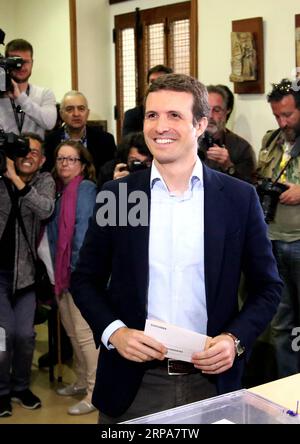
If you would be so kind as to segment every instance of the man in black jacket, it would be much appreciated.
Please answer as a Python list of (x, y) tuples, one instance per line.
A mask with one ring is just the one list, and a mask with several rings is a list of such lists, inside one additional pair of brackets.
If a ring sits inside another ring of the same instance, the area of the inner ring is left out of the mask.
[(100, 167), (106, 162), (114, 158), (116, 147), (113, 135), (105, 131), (101, 128), (87, 125), (87, 121), (89, 114), (88, 102), (86, 98), (81, 92), (75, 91), (69, 91), (63, 97), (60, 108), (60, 114), (64, 124), (60, 129), (50, 132), (45, 139), (45, 149), (46, 161), (43, 170), (50, 171), (54, 165), (54, 152), (57, 146), (62, 142), (69, 139), (77, 140), (83, 143), (90, 153), (92, 155), (97, 174)]
[(203, 138), (200, 142), (198, 152), (199, 156), (204, 163), (211, 168), (252, 183), (255, 182), (256, 160), (254, 151), (249, 142), (226, 128), (227, 117), (231, 113), (233, 104), (231, 106), (228, 100), (228, 92), (224, 91), (224, 86), (218, 85), (210, 85), (207, 87), (210, 112), (207, 129)]

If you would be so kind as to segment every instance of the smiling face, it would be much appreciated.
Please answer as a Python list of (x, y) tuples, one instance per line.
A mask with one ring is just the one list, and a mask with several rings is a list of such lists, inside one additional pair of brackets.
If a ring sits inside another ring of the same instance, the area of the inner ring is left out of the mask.
[(144, 134), (145, 140), (154, 158), (157, 162), (162, 164), (179, 163), (185, 163), (192, 164), (196, 161), (199, 136), (205, 131), (208, 120), (204, 117), (194, 124), (193, 119), (193, 94), (186, 92), (181, 92), (162, 89), (148, 94), (145, 106)]
[(29, 181), (32, 177), (41, 167), (45, 161), (45, 157), (42, 152), (42, 148), (40, 142), (34, 139), (29, 138), (29, 142), (30, 150), (26, 157), (20, 157), (16, 158), (15, 163), (16, 169), (19, 175), (25, 182)]

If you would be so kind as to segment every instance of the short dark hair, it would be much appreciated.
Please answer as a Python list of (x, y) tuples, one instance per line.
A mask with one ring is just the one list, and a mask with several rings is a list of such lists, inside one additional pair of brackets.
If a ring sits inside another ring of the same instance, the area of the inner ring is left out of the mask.
[(159, 91), (160, 90), (165, 90), (191, 93), (193, 97), (193, 106), (192, 110), (193, 116), (193, 121), (194, 125), (203, 117), (208, 117), (210, 110), (208, 100), (208, 94), (207, 89), (203, 83), (199, 82), (196, 78), (183, 74), (167, 74), (167, 75), (159, 77), (148, 87), (145, 97), (145, 103), (147, 98), (150, 93)]
[(33, 57), (33, 48), (31, 44), (27, 41), (23, 39), (15, 39), (11, 41), (6, 45), (5, 54), (5, 56), (8, 57), (10, 52), (15, 51), (28, 51), (31, 53), (31, 57)]
[(26, 139), (31, 139), (39, 142), (41, 146), (41, 149), (42, 155), (45, 155), (44, 142), (42, 138), (39, 134), (32, 132), (24, 132), (20, 135), (23, 137), (28, 138)]
[(173, 73), (173, 69), (167, 66), (160, 64), (149, 69), (147, 75), (147, 83), (149, 83), (150, 76), (154, 73), (162, 72), (166, 74), (168, 74)]
[(267, 95), (267, 99), (269, 103), (282, 101), (281, 100), (286, 96), (291, 95), (293, 96), (295, 100), (295, 104), (297, 109), (300, 109), (300, 89), (298, 86), (296, 82), (292, 82), (292, 81), (286, 78), (285, 78), (280, 81), (280, 83), (272, 83), (272, 88), (271, 92)]
[(134, 147), (137, 148), (138, 152), (141, 154), (149, 157), (149, 159), (152, 159), (152, 155), (148, 148), (145, 141), (143, 132), (131, 132), (122, 138), (121, 142), (118, 144), (117, 153), (117, 157), (120, 162), (127, 163), (127, 161), (130, 149)]
[(219, 84), (218, 83), (217, 87), (221, 88), (225, 91), (226, 95), (226, 104), (227, 110), (230, 110), (227, 115), (226, 117), (226, 121), (228, 120), (233, 110), (234, 106), (234, 95), (230, 89), (227, 85)]
[(222, 97), (224, 104), (227, 110), (227, 95), (224, 89), (218, 85), (208, 85), (207, 88), (208, 93), (213, 93), (218, 94)]

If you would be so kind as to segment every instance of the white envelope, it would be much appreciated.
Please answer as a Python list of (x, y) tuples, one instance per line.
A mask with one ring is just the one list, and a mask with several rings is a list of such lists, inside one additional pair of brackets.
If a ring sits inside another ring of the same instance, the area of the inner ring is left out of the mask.
[(166, 357), (173, 359), (191, 362), (191, 355), (195, 352), (203, 351), (208, 337), (205, 335), (186, 329), (160, 321), (147, 319), (146, 321), (144, 333), (148, 336), (163, 344), (168, 350)]

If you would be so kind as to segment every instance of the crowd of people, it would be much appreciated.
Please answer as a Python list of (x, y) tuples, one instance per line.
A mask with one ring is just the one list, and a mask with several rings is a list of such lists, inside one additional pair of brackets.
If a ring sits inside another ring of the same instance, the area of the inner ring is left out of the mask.
[[(6, 45), (6, 56), (20, 56), (25, 63), (11, 72), (11, 88), (0, 96), (0, 126), (6, 132), (14, 132), (29, 144), (21, 156), (10, 156), (10, 146), (6, 150), (6, 166), (0, 178), (0, 417), (12, 416), (12, 402), (18, 402), (26, 409), (39, 409), (43, 403), (30, 389), (32, 360), (35, 345), (34, 320), (36, 307), (35, 284), (35, 265), (38, 257), (45, 263), (53, 289), (53, 302), (57, 305), (63, 326), (71, 342), (74, 358), (75, 383), (56, 389), (59, 396), (82, 395), (82, 399), (67, 410), (70, 415), (80, 415), (99, 410), (99, 424), (112, 424), (242, 388), (246, 365), (256, 340), (266, 328), (270, 329), (276, 357), (276, 377), (282, 377), (300, 372), (300, 358), (292, 343), (296, 329), (300, 324), (300, 228), (299, 222), (300, 186), (300, 93), (287, 78), (274, 85), (267, 98), (279, 128), (265, 134), (257, 161), (252, 145), (226, 127), (234, 105), (234, 96), (226, 85), (204, 85), (195, 78), (175, 73), (168, 66), (158, 65), (149, 69), (144, 104), (125, 112), (121, 142), (116, 146), (112, 134), (88, 124), (89, 108), (87, 98), (80, 91), (67, 91), (59, 105), (59, 125), (55, 96), (50, 90), (29, 83), (33, 64), (33, 47), (24, 39), (15, 39)], [(189, 362), (166, 359), (167, 347), (144, 333), (146, 319), (160, 320), (208, 336), (204, 349), (194, 352)], [(264, 196), (272, 197), (276, 215), (269, 220), (265, 213), (270, 210), (255, 189), (258, 182), (264, 184)], [(119, 219), (100, 219), (98, 215), (110, 210), (111, 200), (117, 209)], [(242, 276), (246, 295), (241, 304), (238, 295)], [(275, 193), (271, 186), (278, 181), (283, 185), (280, 192)], [(147, 204), (136, 207), (138, 198), (145, 196)]]

